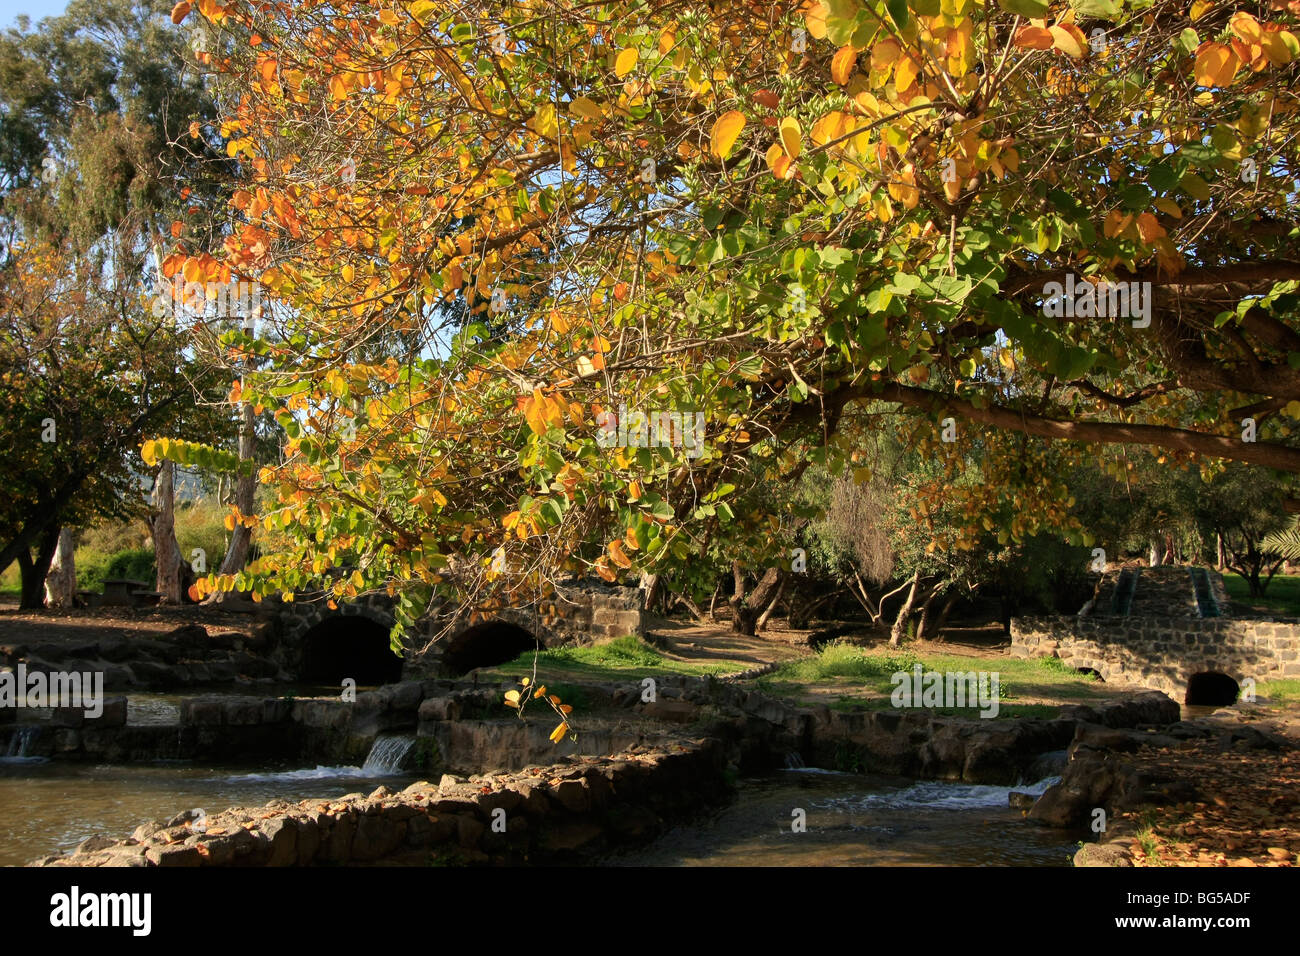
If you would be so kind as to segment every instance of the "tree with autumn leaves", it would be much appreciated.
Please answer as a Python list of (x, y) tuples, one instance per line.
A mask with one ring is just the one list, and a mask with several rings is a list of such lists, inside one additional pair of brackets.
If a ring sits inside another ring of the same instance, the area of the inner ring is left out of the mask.
[[(276, 502), (261, 514), (232, 516), (276, 530), (279, 545), (245, 570), (206, 582), (263, 596), (325, 587), (333, 601), (387, 589), (407, 623), (447, 596), (473, 617), (510, 602), (548, 608), (556, 581), (571, 574), (682, 573), (703, 549), (723, 541), (742, 570), (779, 566), (789, 549), (756, 484), (796, 481), (810, 464), (863, 469), (845, 411), (860, 404), (902, 415), (916, 450), (941, 462), (917, 496), (967, 524), (930, 541), (932, 551), (974, 549), (987, 531), (1014, 542), (1047, 531), (1090, 547), (1092, 532), (1070, 517), (1060, 455), (1125, 473), (1132, 445), (1211, 474), (1223, 459), (1300, 472), (1300, 345), (1296, 209), (1300, 4), (1151, 0), (838, 0), (700, 5), (660, 0), (580, 5), (548, 0), (443, 7), (430, 1), (253, 3), (200, 0), (172, 12), (204, 37), (199, 55), (221, 91), (221, 123), (191, 133), (223, 142), (241, 177), (224, 243), (176, 247), (166, 266), (190, 279), (249, 277), (278, 303), (260, 333), (227, 337), (224, 360), (243, 376), (241, 398), (274, 413), (288, 436), (283, 462), (260, 473)], [(608, 413), (704, 413), (703, 454), (652, 440), (606, 449), (596, 422)], [(1149, 324), (1082, 308), (1056, 314), (1053, 289), (1102, 283), (1151, 290)], [(951, 483), (948, 472), (977, 442), (986, 481)], [(182, 461), (201, 452), (177, 436), (168, 453)], [(1025, 456), (1041, 439), (1060, 443), (1056, 451)]]

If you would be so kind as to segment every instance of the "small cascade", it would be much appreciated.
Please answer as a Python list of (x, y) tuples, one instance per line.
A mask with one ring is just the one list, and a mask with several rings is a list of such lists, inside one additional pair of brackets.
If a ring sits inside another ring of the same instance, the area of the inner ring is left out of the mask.
[(21, 726), (14, 728), (4, 759), (16, 761), (36, 759), (29, 752), (32, 744), (42, 728), (38, 726)]
[(805, 769), (806, 765), (800, 753), (796, 751), (785, 754), (785, 768), (788, 770)]
[(403, 735), (377, 737), (362, 768), (363, 773), (377, 775), (389, 775), (399, 773), (402, 762), (415, 743), (414, 737)]

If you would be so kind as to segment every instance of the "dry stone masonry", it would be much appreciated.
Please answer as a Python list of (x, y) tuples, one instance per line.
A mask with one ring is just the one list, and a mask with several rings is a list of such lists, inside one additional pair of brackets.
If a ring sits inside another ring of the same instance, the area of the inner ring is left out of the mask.
[(1231, 607), (1220, 575), (1203, 569), (1165, 567), (1157, 568), (1128, 568), (1108, 573), (1082, 614), (1017, 618), (1011, 621), (1011, 654), (1020, 657), (1056, 657), (1075, 669), (1095, 671), (1104, 681), (1139, 684), (1185, 700), (1190, 683), (1199, 675), (1223, 675), (1243, 688), (1250, 679), (1257, 684), (1274, 679), (1300, 677), (1300, 619), (1261, 619), (1231, 616)]

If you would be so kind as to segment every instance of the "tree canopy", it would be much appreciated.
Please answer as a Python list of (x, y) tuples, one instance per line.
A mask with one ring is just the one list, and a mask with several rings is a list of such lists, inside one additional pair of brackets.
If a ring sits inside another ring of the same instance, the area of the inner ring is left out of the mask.
[[(801, 3), (491, 1), (450, 9), (430, 1), (200, 2), (176, 5), (219, 89), (220, 121), (190, 130), (198, 144), (223, 144), (242, 178), (222, 245), (179, 245), (164, 266), (192, 281), (237, 274), (261, 282), (278, 303), (262, 332), (230, 334), (225, 359), (248, 372), (236, 397), (274, 411), (289, 437), (284, 463), (263, 472), (279, 503), (259, 520), (286, 531), (286, 546), (218, 585), (272, 593), (328, 582), (338, 597), (386, 587), (412, 617), (442, 589), (477, 596), (476, 613), (503, 601), (546, 601), (557, 575), (680, 569), (719, 535), (756, 560), (781, 553), (780, 515), (744, 506), (752, 483), (797, 478), (809, 464), (853, 464), (852, 430), (840, 428), (849, 405), (904, 414), (913, 448), (937, 460), (927, 508), (964, 511), (970, 527), (938, 547), (974, 548), (990, 518), (1014, 541), (1050, 529), (1088, 545), (1090, 532), (1070, 517), (1060, 455), (1129, 468), (1114, 446), (1147, 445), (1174, 463), (1232, 460), (1300, 472), (1300, 330), (1297, 326), (1297, 2), (1234, 5), (1197, 0), (807, 0)], [(647, 433), (603, 441), (610, 415), (677, 413)], [(977, 441), (982, 482), (945, 483)], [(698, 412), (704, 423), (702, 448), (683, 435)]]

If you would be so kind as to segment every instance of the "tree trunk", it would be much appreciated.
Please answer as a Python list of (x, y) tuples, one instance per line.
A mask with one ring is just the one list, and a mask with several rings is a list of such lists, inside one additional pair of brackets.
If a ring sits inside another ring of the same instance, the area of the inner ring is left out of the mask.
[(737, 562), (733, 562), (734, 593), (729, 602), (732, 612), (732, 631), (753, 637), (756, 633), (758, 618), (771, 601), (783, 578), (782, 569), (775, 567), (768, 568), (760, 579), (753, 592), (746, 597), (744, 578), (744, 573)]
[(905, 631), (906, 623), (911, 614), (915, 601), (919, 580), (919, 569), (912, 576), (907, 597), (900, 609), (891, 630), (889, 644), (895, 648), (900, 645)]
[(709, 611), (709, 619), (715, 623), (718, 623), (717, 610), (717, 601), (723, 583), (719, 581), (710, 600)]
[(764, 630), (769, 619), (775, 610), (783, 595), (786, 585), (788, 579), (785, 575), (781, 575), (780, 582), (776, 592), (771, 601), (756, 622), (756, 631), (760, 632)]
[(73, 537), (71, 529), (64, 526), (59, 532), (55, 552), (45, 579), (45, 603), (47, 607), (69, 608), (74, 606), (77, 580), (75, 567)]
[(692, 617), (695, 623), (700, 624), (706, 623), (707, 619), (706, 613), (694, 600), (689, 594), (682, 593), (678, 598), (681, 603), (685, 605)]
[(42, 531), (37, 541), (37, 552), (35, 557), (27, 550), (18, 555), (21, 577), (20, 608), (24, 610), (35, 610), (44, 608), (44, 590), (45, 580), (57, 546), (59, 534), (57, 526), (49, 525)]
[(951, 612), (960, 598), (960, 591), (954, 587), (948, 594), (936, 623), (936, 638), (942, 641), (942, 633), (943, 629), (946, 625)]
[(917, 632), (917, 639), (930, 639), (931, 633), (936, 623), (937, 610), (939, 601), (947, 591), (946, 585), (940, 584), (927, 597), (922, 607), (920, 621)]
[[(247, 563), (252, 530), (241, 523), (235, 527), (226, 553), (218, 570), (218, 574), (235, 574), (241, 571)], [(253, 406), (246, 402), (242, 408), (242, 418), (239, 436), (239, 456), (241, 460), (252, 461), (255, 442), (255, 423)], [(243, 516), (253, 515), (255, 504), (256, 474), (238, 475), (235, 498), (235, 505)], [(221, 603), (224, 599), (224, 592), (217, 591), (208, 599), (208, 603)]]
[(640, 583), (644, 590), (643, 611), (652, 612), (661, 592), (662, 576), (658, 574), (642, 574)]
[(155, 589), (163, 595), (162, 602), (169, 604), (181, 604), (183, 599), (181, 566), (182, 558), (174, 529), (174, 480), (175, 466), (173, 462), (165, 460), (159, 466), (152, 493), (151, 534), (155, 549), (156, 578)]

